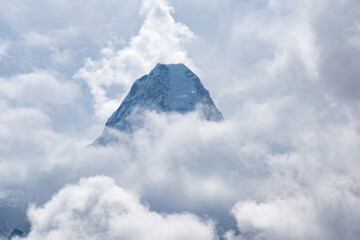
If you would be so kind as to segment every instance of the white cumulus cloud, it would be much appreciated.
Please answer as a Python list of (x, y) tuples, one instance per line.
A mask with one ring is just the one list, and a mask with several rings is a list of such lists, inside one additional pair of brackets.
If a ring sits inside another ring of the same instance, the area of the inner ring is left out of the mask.
[[(144, 22), (137, 35), (131, 38), (127, 46), (119, 50), (115, 50), (111, 45), (101, 50), (102, 57), (97, 60), (87, 59), (85, 66), (74, 76), (84, 80), (89, 87), (94, 99), (94, 106), (96, 115), (104, 121), (118, 106), (124, 94), (130, 87), (134, 80), (149, 72), (158, 62), (165, 63), (184, 63), (192, 68), (193, 64), (184, 48), (184, 44), (193, 40), (195, 36), (186, 25), (175, 21), (171, 15), (173, 9), (166, 1), (160, 0), (152, 0), (150, 1), (143, 1), (140, 12), (140, 15), (144, 17)], [(118, 93), (110, 99), (108, 96), (108, 89), (116, 86), (118, 84)]]
[(116, 185), (112, 179), (99, 176), (80, 180), (79, 185), (70, 185), (66, 186), (55, 195), (53, 196), (51, 200), (41, 207), (32, 206), (28, 212), (29, 219), (32, 225), (31, 233), (24, 239), (31, 240), (40, 239), (47, 240), (74, 239), (78, 240), (83, 239), (157, 239), (178, 239), (211, 240), (215, 238), (213, 225), (211, 221), (205, 221), (189, 213), (169, 214), (161, 214), (150, 210), (139, 202), (139, 199)]

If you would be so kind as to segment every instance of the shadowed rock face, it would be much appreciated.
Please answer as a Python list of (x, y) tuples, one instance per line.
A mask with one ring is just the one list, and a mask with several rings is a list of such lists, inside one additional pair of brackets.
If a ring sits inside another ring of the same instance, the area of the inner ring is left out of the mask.
[[(25, 233), (30, 230), (30, 224), (28, 221), (26, 212), (28, 205), (26, 201), (21, 199), (11, 198), (14, 196), (11, 196), (7, 199), (0, 199), (0, 239), (4, 239), (8, 238), (15, 229), (20, 230)], [(17, 232), (15, 230), (14, 234)]]
[(9, 240), (10, 240), (16, 237), (23, 237), (25, 236), (23, 232), (23, 231), (20, 230), (15, 228), (10, 234), (8, 237)]
[(155, 68), (148, 74), (135, 81), (130, 91), (116, 111), (111, 116), (105, 124), (105, 129), (101, 137), (99, 137), (94, 143), (102, 145), (115, 140), (109, 133), (108, 128), (127, 132), (131, 132), (141, 126), (141, 114), (146, 110), (153, 110), (163, 112), (176, 112), (184, 114), (193, 111), (198, 108), (203, 119), (211, 121), (219, 121), (223, 120), (223, 116), (216, 106), (211, 98), (209, 93), (202, 84), (199, 78), (188, 68), (183, 64), (157, 64)]

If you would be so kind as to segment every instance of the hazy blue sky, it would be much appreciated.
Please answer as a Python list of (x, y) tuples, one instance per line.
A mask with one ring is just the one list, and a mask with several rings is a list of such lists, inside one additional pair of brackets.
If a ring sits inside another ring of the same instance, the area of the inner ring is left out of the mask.
[[(14, 205), (25, 210), (29, 201), (34, 203), (27, 212), (33, 229), (27, 239), (210, 239), (223, 236), (230, 239), (360, 239), (360, 199), (360, 2), (356, 0), (253, 0), (168, 0), (128, 0), (88, 1), (0, 0), (0, 207)], [(150, 71), (158, 63), (184, 63), (199, 76), (227, 121), (220, 123), (202, 122), (195, 113), (185, 116), (148, 114), (147, 127), (127, 137), (127, 143), (116, 147), (91, 148), (86, 146), (100, 135), (107, 119), (119, 105), (135, 80)], [(0, 215), (0, 226), (5, 219)]]

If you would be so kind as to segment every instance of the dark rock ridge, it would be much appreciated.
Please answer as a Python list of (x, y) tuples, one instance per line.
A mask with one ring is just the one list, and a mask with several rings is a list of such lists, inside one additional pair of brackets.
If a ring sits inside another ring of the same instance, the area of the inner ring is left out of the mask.
[(142, 126), (142, 122), (141, 118), (144, 110), (153, 110), (161, 112), (176, 112), (184, 114), (198, 109), (201, 117), (206, 120), (213, 121), (219, 121), (223, 120), (223, 116), (214, 103), (209, 93), (205, 88), (198, 77), (188, 68), (183, 64), (157, 64), (155, 68), (147, 75), (145, 75), (134, 82), (130, 91), (116, 111), (111, 116), (106, 123), (103, 134), (93, 143), (96, 145), (104, 145), (110, 142), (116, 141), (116, 137), (111, 134), (109, 129), (114, 129), (126, 132), (131, 132)]
[(10, 233), (10, 235), (8, 237), (9, 240), (13, 239), (15, 237), (23, 237), (25, 236), (24, 232), (16, 228)]

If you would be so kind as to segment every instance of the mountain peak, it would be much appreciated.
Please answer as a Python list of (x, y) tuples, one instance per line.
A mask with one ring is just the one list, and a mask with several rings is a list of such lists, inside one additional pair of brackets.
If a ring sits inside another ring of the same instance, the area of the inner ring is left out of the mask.
[(193, 111), (199, 107), (201, 117), (210, 121), (219, 121), (223, 120), (223, 116), (216, 106), (211, 98), (209, 93), (202, 84), (199, 78), (187, 67), (183, 63), (175, 64), (164, 64), (158, 63), (150, 73), (136, 80), (132, 86), (128, 94), (119, 107), (111, 116), (105, 124), (106, 127), (102, 136), (96, 142), (101, 143), (105, 139), (102, 139), (105, 133), (107, 128), (117, 129), (117, 130), (130, 132), (134, 130), (138, 124), (138, 119), (130, 118), (131, 115), (140, 115), (145, 110), (153, 110), (163, 112), (178, 112), (184, 114)]

